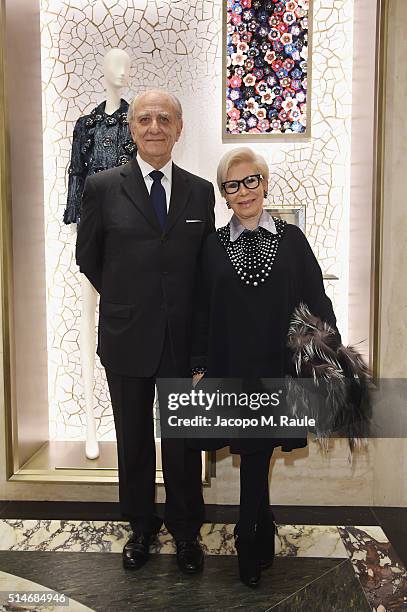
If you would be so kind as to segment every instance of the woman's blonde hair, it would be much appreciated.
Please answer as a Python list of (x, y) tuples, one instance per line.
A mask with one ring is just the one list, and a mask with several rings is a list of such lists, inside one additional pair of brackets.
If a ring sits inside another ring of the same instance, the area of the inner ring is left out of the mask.
[(269, 168), (265, 158), (261, 155), (256, 153), (248, 147), (238, 147), (224, 154), (218, 165), (217, 172), (217, 182), (220, 193), (223, 193), (222, 183), (225, 182), (230, 167), (235, 164), (241, 162), (250, 162), (254, 164), (257, 172), (261, 173), (264, 179), (268, 180), (269, 176)]

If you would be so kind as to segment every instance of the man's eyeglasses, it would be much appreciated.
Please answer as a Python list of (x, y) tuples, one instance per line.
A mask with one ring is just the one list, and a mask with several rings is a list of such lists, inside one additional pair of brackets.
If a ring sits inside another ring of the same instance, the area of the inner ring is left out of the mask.
[(250, 175), (241, 180), (233, 180), (224, 182), (221, 184), (224, 190), (228, 194), (232, 194), (237, 193), (242, 183), (246, 188), (251, 189), (255, 189), (259, 186), (260, 182), (264, 177), (260, 174)]

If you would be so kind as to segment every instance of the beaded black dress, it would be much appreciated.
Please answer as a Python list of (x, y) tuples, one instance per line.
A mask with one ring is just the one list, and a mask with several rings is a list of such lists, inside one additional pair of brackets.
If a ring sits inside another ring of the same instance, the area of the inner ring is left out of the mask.
[(105, 114), (106, 100), (94, 108), (90, 114), (80, 117), (77, 121), (74, 129), (71, 158), (68, 173), (68, 190), (67, 203), (63, 217), (64, 224), (79, 223), (81, 200), (86, 177), (101, 171), (125, 164), (136, 156), (136, 146), (131, 137), (127, 119), (128, 103), (121, 98), (120, 106), (112, 115)]
[[(305, 302), (313, 314), (328, 322), (336, 329), (336, 320), (331, 301), (325, 293), (321, 269), (303, 232), (296, 226), (273, 217), (277, 231), (276, 235), (260, 227), (255, 232), (243, 232), (233, 244), (229, 239), (230, 224), (209, 235), (203, 249), (199, 285), (200, 305), (197, 311), (194, 325), (192, 366), (207, 366), (207, 377), (244, 378), (280, 378), (293, 373), (292, 359), (287, 347), (287, 334), (292, 313), (299, 302)], [(231, 452), (240, 453), (267, 450), (280, 445), (286, 451), (307, 445), (306, 438), (276, 439), (241, 439), (231, 440), (193, 440), (193, 446), (210, 449), (229, 445)]]

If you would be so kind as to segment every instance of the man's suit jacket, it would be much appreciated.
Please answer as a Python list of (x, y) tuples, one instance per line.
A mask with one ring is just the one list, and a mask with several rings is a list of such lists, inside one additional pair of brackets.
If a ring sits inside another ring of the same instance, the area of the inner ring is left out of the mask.
[(166, 224), (163, 231), (153, 208), (138, 162), (134, 160), (124, 166), (101, 172), (87, 178), (82, 201), (82, 213), (77, 235), (76, 260), (81, 272), (85, 274), (100, 295), (100, 307), (97, 351), (103, 365), (119, 375), (139, 377), (149, 377), (154, 375), (158, 367), (167, 330), (180, 375), (188, 375), (190, 351), (191, 320), (194, 307), (195, 285), (198, 281), (198, 261), (202, 245), (207, 235), (214, 231), (214, 191), (211, 183), (180, 168), (173, 164), (171, 199)]

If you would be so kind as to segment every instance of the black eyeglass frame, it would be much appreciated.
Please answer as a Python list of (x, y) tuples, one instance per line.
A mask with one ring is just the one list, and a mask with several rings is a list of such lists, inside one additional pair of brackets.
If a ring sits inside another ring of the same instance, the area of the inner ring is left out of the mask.
[[(262, 174), (251, 174), (244, 178), (245, 179), (237, 180), (226, 181), (222, 183), (221, 184), (221, 185), (223, 189), (226, 194), (231, 195), (238, 192), (241, 184), (245, 184), (243, 185), (248, 189), (255, 189), (259, 187), (261, 181), (264, 178)], [(246, 184), (247, 179), (255, 177), (259, 180), (258, 181), (257, 185), (253, 187)], [(226, 186), (230, 183), (237, 183), (237, 187), (238, 188), (233, 191), (227, 191)]]

